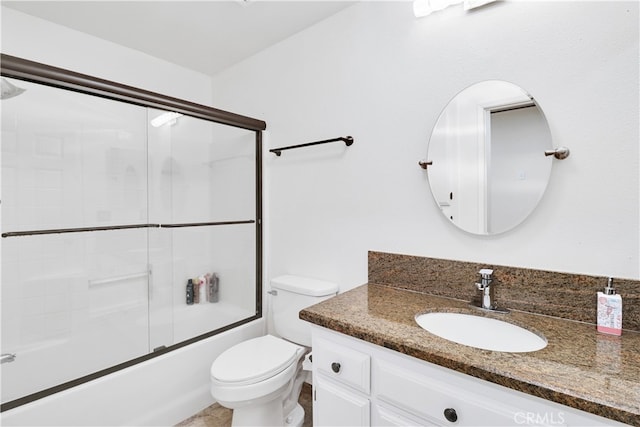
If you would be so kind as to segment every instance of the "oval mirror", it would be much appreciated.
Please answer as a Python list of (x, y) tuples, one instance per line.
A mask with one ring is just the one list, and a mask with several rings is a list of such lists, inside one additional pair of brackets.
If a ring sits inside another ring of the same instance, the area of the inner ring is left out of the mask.
[(552, 161), (544, 152), (552, 149), (551, 133), (543, 113), (532, 96), (516, 85), (502, 81), (493, 80), (480, 82), (465, 89), (455, 96), (444, 109), (438, 119), (429, 141), (427, 157), (428, 165), (427, 172), (432, 194), (442, 213), (456, 226), (468, 232), (483, 235), (492, 235), (510, 230), (522, 222), (534, 209), (542, 197), (550, 176)]

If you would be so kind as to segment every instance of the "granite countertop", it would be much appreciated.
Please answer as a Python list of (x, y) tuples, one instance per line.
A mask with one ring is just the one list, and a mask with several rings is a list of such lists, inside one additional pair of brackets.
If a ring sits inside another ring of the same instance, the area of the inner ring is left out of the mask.
[[(367, 284), (346, 292), (301, 311), (300, 319), (445, 367), (522, 392), (625, 423), (640, 426), (640, 333), (625, 330), (621, 338), (597, 333), (593, 324), (518, 311), (502, 314), (487, 313), (472, 308), (464, 301), (373, 284)], [(548, 341), (547, 348), (529, 353), (507, 353), (484, 350), (457, 344), (434, 335), (420, 328), (414, 320), (415, 315), (430, 311), (443, 311), (469, 313), (500, 319), (522, 326), (545, 337)]]

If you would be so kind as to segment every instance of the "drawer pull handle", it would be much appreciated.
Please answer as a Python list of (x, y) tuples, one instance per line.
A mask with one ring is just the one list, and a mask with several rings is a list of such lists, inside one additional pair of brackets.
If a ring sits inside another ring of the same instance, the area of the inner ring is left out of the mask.
[(444, 411), (444, 415), (447, 420), (453, 423), (457, 421), (458, 417), (455, 409), (451, 408), (446, 408)]
[(340, 363), (336, 362), (334, 362), (331, 364), (331, 368), (334, 373), (339, 373), (341, 368), (341, 367)]

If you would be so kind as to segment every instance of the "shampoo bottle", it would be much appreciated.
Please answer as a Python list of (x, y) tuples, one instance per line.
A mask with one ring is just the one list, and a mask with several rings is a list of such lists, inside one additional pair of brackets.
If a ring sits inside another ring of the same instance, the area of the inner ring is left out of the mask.
[(211, 293), (212, 281), (212, 277), (210, 273), (206, 273), (204, 277), (205, 277), (206, 289), (206, 301), (209, 302), (211, 301)]
[(206, 276), (207, 275), (203, 275), (198, 278), (200, 283), (199, 292), (199, 303), (204, 303), (208, 301), (207, 295), (208, 287), (208, 280)]
[(186, 287), (186, 304), (191, 306), (194, 302), (194, 286), (192, 280), (193, 279), (189, 279), (187, 284)]
[(219, 278), (217, 274), (213, 273), (211, 276), (211, 286), (209, 292), (209, 302), (214, 303), (215, 303), (219, 301)]
[(197, 278), (195, 278), (191, 280), (193, 284), (193, 303), (198, 304), (200, 301), (200, 280)]
[(607, 285), (604, 290), (604, 292), (597, 292), (597, 330), (600, 332), (619, 336), (622, 332), (622, 299), (620, 295), (615, 293), (615, 289), (613, 286), (613, 278), (609, 278)]

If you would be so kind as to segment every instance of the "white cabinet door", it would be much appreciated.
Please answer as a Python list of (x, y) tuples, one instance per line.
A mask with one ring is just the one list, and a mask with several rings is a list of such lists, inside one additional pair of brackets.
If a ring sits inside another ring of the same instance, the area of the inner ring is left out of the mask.
[(345, 389), (329, 380), (322, 377), (322, 375), (317, 375), (314, 379), (314, 398), (313, 407), (314, 427), (335, 426), (347, 426), (351, 427), (360, 426), (369, 426), (370, 420), (370, 403), (368, 399)]

